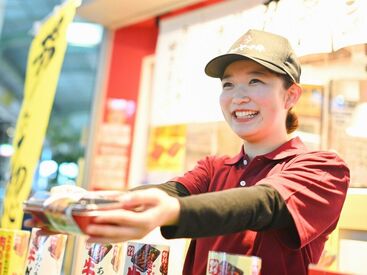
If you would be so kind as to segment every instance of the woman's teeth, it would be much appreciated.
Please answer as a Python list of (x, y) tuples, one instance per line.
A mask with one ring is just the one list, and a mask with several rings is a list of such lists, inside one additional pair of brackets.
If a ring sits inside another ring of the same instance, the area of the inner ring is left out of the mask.
[(236, 111), (235, 114), (237, 118), (252, 118), (258, 114), (258, 112), (254, 111)]

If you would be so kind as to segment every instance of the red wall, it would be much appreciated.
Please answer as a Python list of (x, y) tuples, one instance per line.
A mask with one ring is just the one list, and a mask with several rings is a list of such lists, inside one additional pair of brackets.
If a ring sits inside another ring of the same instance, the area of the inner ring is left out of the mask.
[[(143, 22), (119, 29), (114, 34), (110, 65), (105, 102), (108, 102), (108, 99), (113, 98), (122, 99), (134, 101), (137, 106), (140, 80), (141, 65), (144, 57), (154, 54), (155, 50), (158, 33), (158, 29), (155, 18)], [(126, 123), (130, 125), (131, 131), (130, 140), (133, 140), (133, 136), (136, 117), (136, 110), (133, 115), (128, 117)], [(128, 174), (130, 163), (132, 146), (131, 144), (127, 149), (126, 156), (128, 156), (128, 162), (126, 168), (126, 177), (124, 181), (126, 184), (128, 181)], [(108, 111), (105, 104), (104, 107), (102, 120), (107, 121), (107, 115)], [(121, 186), (121, 188), (127, 188), (127, 186)]]
[(119, 29), (115, 32), (113, 44), (109, 79), (107, 89), (107, 95), (111, 97), (122, 97), (126, 99), (137, 99), (137, 92), (139, 88), (140, 74), (142, 59), (146, 56), (154, 53), (158, 34), (158, 29), (155, 18), (141, 23)]

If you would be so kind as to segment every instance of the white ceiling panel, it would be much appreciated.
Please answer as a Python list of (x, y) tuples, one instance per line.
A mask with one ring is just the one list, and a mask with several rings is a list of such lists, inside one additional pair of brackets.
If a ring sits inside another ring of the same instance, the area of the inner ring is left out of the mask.
[(201, 0), (137, 0), (133, 1), (121, 0), (91, 0), (83, 2), (82, 6), (78, 8), (78, 15), (88, 20), (101, 24), (110, 29), (114, 29), (141, 21), (170, 11), (176, 9), (200, 2), (204, 2)]

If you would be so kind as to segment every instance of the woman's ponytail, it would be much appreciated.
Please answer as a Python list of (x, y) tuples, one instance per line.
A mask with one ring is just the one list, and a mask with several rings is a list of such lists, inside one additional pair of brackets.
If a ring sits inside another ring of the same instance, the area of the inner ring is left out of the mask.
[(289, 109), (287, 114), (286, 121), (286, 125), (287, 133), (289, 134), (293, 132), (297, 129), (299, 125), (298, 118), (294, 111), (293, 112), (292, 108), (290, 109)]

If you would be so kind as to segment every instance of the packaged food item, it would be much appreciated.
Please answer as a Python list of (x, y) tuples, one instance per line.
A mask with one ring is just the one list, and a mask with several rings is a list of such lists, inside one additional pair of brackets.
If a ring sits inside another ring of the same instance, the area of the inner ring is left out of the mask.
[(91, 192), (80, 188), (72, 189), (68, 186), (66, 191), (59, 188), (56, 191), (37, 193), (23, 204), (24, 211), (31, 214), (36, 221), (40, 223), (40, 227), (53, 231), (64, 233), (72, 233), (81, 234), (85, 233), (86, 226), (97, 216), (103, 215), (103, 210), (112, 209), (117, 209), (123, 206), (119, 198), (124, 192), (116, 191), (99, 191)]
[(27, 252), (30, 233), (29, 231), (20, 230), (12, 229), (6, 229), (0, 228), (0, 274), (5, 275), (23, 275), (24, 273), (25, 263)]
[(221, 252), (213, 251), (209, 251), (208, 256), (207, 270), (206, 274), (209, 275), (246, 275), (244, 274), (258, 275), (260, 274), (261, 264), (261, 259), (257, 257), (253, 256), (246, 256)]
[(122, 258), (122, 243), (112, 243), (114, 244), (106, 243), (105, 244), (99, 243), (89, 243), (85, 242), (82, 261), (81, 270), (77, 270), (77, 274), (99, 274), (120, 275), (122, 270), (122, 264), (121, 266)]
[(67, 235), (63, 234), (49, 234), (43, 233), (39, 228), (33, 228), (30, 239), (29, 247), (26, 259), (25, 274), (30, 275), (51, 274), (56, 275), (61, 274), (62, 265), (66, 246)]
[(145, 274), (156, 275), (168, 275), (169, 250), (169, 246), (165, 245), (148, 244), (132, 242), (128, 242), (127, 245), (125, 261), (124, 270), (124, 275), (141, 275)]
[(310, 264), (308, 268), (308, 275), (358, 275), (349, 272), (345, 272), (336, 270), (333, 270), (326, 268), (318, 266), (319, 265)]

